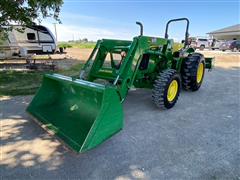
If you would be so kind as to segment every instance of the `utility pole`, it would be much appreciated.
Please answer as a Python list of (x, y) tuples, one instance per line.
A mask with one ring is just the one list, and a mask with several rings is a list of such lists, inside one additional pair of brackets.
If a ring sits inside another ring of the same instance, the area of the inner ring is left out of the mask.
[(56, 42), (56, 44), (58, 40), (57, 35), (57, 31), (56, 24), (58, 23), (53, 23), (55, 31)]

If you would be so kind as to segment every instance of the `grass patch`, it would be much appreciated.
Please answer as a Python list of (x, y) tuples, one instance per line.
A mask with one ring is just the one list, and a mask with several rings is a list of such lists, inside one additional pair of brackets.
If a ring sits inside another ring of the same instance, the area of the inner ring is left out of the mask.
[(57, 73), (68, 76), (75, 77), (79, 76), (81, 68), (82, 68), (83, 64), (84, 63), (80, 63), (78, 64), (77, 64), (66, 70), (61, 70), (57, 72)]
[(74, 48), (78, 48), (85, 49), (94, 48), (96, 44), (95, 42), (60, 42), (58, 45), (58, 47)]
[(38, 89), (41, 85), (43, 76), (46, 73), (55, 73), (64, 74), (62, 75), (77, 77), (81, 68), (83, 64), (82, 63), (71, 67), (71, 68), (67, 70), (51, 71), (43, 71), (45, 72), (39, 71), (14, 71), (12, 70), (0, 71), (0, 96), (9, 96), (24, 95), (28, 95), (35, 94)]
[(8, 71), (0, 71), (0, 96), (8, 95), (12, 96), (19, 95), (23, 95), (34, 94), (40, 86), (44, 72), (38, 72), (18, 71), (14, 71), (10, 70)]

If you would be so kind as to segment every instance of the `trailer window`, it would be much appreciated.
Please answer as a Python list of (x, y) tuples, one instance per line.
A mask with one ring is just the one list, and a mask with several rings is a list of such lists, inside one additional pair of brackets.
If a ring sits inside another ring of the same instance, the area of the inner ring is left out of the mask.
[(27, 39), (30, 40), (36, 40), (36, 38), (35, 33), (27, 33)]

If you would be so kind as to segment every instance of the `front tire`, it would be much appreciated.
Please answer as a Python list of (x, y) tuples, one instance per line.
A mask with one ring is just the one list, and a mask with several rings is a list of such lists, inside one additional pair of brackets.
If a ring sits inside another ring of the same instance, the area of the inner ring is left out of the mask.
[(161, 109), (168, 109), (172, 108), (175, 104), (177, 102), (181, 87), (181, 79), (179, 74), (173, 69), (167, 69), (160, 73), (156, 80), (155, 79), (154, 87), (152, 93), (152, 97), (153, 101), (156, 105), (158, 107)]
[(205, 61), (203, 56), (204, 55), (195, 53), (184, 60), (183, 64), (182, 73), (182, 85), (185, 90), (189, 90), (196, 91), (200, 88), (203, 81), (204, 76), (205, 72)]

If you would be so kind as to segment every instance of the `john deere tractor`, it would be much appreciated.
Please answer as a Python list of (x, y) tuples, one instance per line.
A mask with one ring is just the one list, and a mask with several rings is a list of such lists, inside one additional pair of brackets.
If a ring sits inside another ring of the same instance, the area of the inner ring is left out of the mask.
[[(197, 91), (200, 87), (203, 81), (205, 68), (212, 69), (212, 58), (205, 58), (202, 54), (194, 52), (193, 48), (189, 47), (188, 40), (189, 19), (185, 18), (169, 20), (166, 26), (165, 38), (144, 36), (142, 23), (136, 22), (140, 27), (140, 36), (134, 37), (132, 41), (104, 39), (98, 41), (88, 60), (80, 72), (80, 77), (69, 77), (57, 74), (45, 74), (41, 87), (26, 110), (45, 128), (51, 131), (71, 148), (77, 152), (83, 152), (95, 147), (119, 131), (123, 128), (123, 111), (122, 104), (126, 97), (128, 92), (132, 87), (152, 89), (152, 101), (159, 109), (168, 109), (173, 107), (177, 101), (180, 93), (181, 88), (191, 91)], [(177, 48), (172, 39), (168, 39), (168, 32), (169, 24), (176, 21), (186, 21), (187, 23), (184, 43), (181, 49)]]

